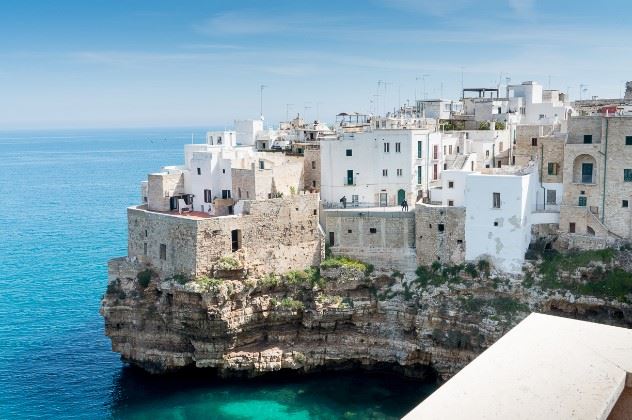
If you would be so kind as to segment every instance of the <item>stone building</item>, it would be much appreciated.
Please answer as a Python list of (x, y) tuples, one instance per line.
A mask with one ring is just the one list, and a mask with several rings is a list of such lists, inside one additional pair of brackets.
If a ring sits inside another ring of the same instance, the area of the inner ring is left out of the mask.
[[(632, 197), (632, 117), (624, 116), (585, 116), (571, 119), (568, 136), (564, 151), (564, 197), (561, 209), (560, 231), (566, 246), (572, 247), (578, 236), (585, 236), (583, 243), (588, 243), (590, 237), (615, 240), (632, 238), (630, 204)], [(605, 242), (597, 240), (596, 244)]]
[(340, 209), (338, 210), (324, 210), (324, 216), (325, 224), (324, 228), (331, 251), (336, 255), (342, 255), (368, 262), (379, 268), (412, 272), (416, 269), (415, 242), (415, 213), (411, 211), (385, 211), (373, 209)]
[(243, 264), (246, 269), (256, 272), (272, 272), (281, 273), (294, 269), (318, 265), (324, 256), (324, 239), (318, 223), (318, 194), (301, 193), (290, 197), (266, 200), (241, 200), (235, 208), (235, 215), (213, 217), (209, 216), (157, 212), (149, 210), (146, 205), (137, 206), (128, 208), (128, 256), (148, 265), (165, 277), (180, 274), (194, 276), (212, 273), (213, 268), (219, 259), (225, 256), (232, 256)]

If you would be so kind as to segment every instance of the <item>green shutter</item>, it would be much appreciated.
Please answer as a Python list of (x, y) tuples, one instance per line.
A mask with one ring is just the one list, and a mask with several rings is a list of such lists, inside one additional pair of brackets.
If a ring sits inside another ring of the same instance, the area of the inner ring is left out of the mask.
[(578, 205), (581, 207), (586, 207), (587, 203), (587, 197), (583, 196), (580, 196), (579, 199)]
[[(417, 143), (417, 158), (421, 159), (422, 157), (422, 143), (423, 142), (419, 141)], [(419, 183), (421, 183), (420, 181)]]

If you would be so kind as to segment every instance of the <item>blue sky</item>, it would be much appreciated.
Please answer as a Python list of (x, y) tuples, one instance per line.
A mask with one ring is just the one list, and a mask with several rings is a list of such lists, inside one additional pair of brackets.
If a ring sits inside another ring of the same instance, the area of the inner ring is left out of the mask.
[[(230, 125), (233, 119), (259, 116), (259, 85), (264, 83), (264, 114), (271, 123), (285, 118), (286, 111), (330, 121), (338, 111), (369, 111), (379, 101), (381, 109), (422, 96), (424, 78), (428, 97), (458, 97), (462, 71), (465, 87), (495, 86), (507, 77), (514, 83), (531, 79), (569, 92), (574, 100), (582, 83), (588, 85), (584, 96), (619, 97), (624, 80), (632, 80), (632, 26), (627, 19), (632, 13), (632, 3), (624, 1), (451, 0), (281, 1), (70, 0), (38, 1), (23, 0), (0, 2), (0, 129), (62, 127), (201, 126)], [(378, 79), (388, 83), (381, 85), (378, 95)]]

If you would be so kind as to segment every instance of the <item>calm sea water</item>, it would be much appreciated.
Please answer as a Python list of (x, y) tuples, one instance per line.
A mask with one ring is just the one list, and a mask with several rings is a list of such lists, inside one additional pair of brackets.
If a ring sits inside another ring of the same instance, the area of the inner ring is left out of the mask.
[[(98, 312), (101, 298), (107, 282), (107, 259), (126, 254), (126, 207), (139, 202), (139, 182), (151, 171), (182, 161), (182, 145), (191, 141), (191, 129), (156, 129), (152, 130), (106, 130), (94, 131), (0, 132), (0, 361), (0, 418), (101, 418), (180, 419), (190, 418), (249, 419), (393, 418), (403, 415), (433, 390), (433, 386), (392, 376), (362, 373), (329, 374), (248, 381), (224, 381), (203, 376), (185, 374), (157, 377), (123, 365), (103, 334), (103, 321)], [(195, 129), (195, 137), (201, 142), (203, 130)]]

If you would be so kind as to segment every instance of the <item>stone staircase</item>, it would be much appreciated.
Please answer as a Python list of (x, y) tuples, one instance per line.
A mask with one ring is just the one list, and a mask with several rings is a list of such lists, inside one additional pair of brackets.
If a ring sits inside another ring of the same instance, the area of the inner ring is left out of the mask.
[(455, 160), (452, 166), (452, 169), (462, 169), (464, 166), (470, 155), (468, 154), (464, 154), (466, 155), (459, 155)]

